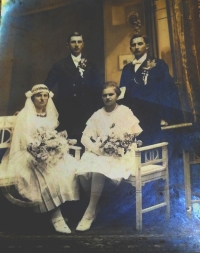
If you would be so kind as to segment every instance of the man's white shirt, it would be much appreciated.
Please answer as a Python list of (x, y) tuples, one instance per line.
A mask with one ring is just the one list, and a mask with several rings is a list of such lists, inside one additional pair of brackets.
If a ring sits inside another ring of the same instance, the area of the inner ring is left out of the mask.
[(76, 67), (78, 67), (78, 65), (81, 59), (81, 54), (76, 57), (72, 54), (71, 55), (72, 59)]
[[(76, 67), (78, 67), (79, 63), (81, 60), (81, 54), (76, 57), (75, 56), (71, 54), (72, 59)], [(82, 77), (83, 77), (83, 74), (85, 70), (79, 67), (79, 72)]]
[(142, 63), (146, 60), (147, 56), (147, 53), (145, 53), (141, 58), (137, 60), (136, 58), (133, 59), (132, 64), (136, 65), (134, 67), (135, 72), (138, 70)]

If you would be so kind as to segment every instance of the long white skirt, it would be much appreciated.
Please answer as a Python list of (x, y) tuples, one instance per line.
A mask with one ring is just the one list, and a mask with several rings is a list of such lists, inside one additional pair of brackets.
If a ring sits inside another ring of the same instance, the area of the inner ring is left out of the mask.
[(81, 159), (79, 167), (77, 171), (78, 176), (79, 175), (83, 175), (87, 178), (89, 178), (91, 172), (99, 173), (104, 175), (109, 178), (118, 185), (120, 183), (122, 179), (128, 179), (130, 175), (134, 172), (135, 162), (135, 154), (133, 149), (132, 151), (128, 152), (122, 157), (100, 156), (97, 155), (93, 153), (86, 151), (83, 155)]
[(13, 162), (13, 166), (12, 175), (15, 175), (15, 186), (19, 194), (25, 199), (30, 202), (36, 203), (36, 206), (34, 208), (36, 212), (44, 212), (52, 210), (66, 201), (71, 201), (79, 199), (79, 188), (78, 181), (76, 176), (76, 172), (78, 167), (78, 161), (70, 155), (66, 153), (64, 157), (60, 160), (53, 166), (49, 166), (45, 167), (41, 165), (35, 166), (31, 166), (30, 160), (34, 158), (26, 151), (19, 151), (12, 160)]

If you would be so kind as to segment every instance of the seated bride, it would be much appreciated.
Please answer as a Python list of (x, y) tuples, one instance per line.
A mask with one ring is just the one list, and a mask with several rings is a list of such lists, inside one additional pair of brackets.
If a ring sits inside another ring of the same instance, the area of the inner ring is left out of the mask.
[[(8, 157), (8, 164), (7, 171), (16, 177), (15, 187), (22, 198), (28, 202), (36, 203), (33, 208), (35, 212), (41, 213), (50, 212), (50, 219), (56, 231), (69, 234), (71, 231), (65, 222), (60, 210), (60, 205), (66, 201), (79, 200), (79, 191), (75, 173), (77, 168), (77, 161), (67, 153), (68, 149), (67, 132), (58, 133), (55, 129), (59, 125), (57, 111), (52, 100), (53, 93), (49, 91), (47, 87), (43, 84), (38, 84), (25, 94), (27, 98), (24, 108), (18, 113), (14, 128), (10, 151)], [(19, 204), (15, 200), (14, 204)]]
[(134, 157), (135, 137), (142, 132), (142, 130), (139, 125), (139, 120), (135, 117), (130, 109), (123, 105), (118, 105), (116, 102), (120, 95), (121, 91), (117, 84), (113, 82), (108, 82), (103, 86), (102, 93), (102, 98), (105, 106), (101, 109), (94, 113), (88, 121), (81, 140), (82, 144), (85, 146), (86, 150), (81, 159), (80, 165), (77, 173), (80, 177), (80, 181), (83, 187), (90, 195), (90, 199), (89, 204), (83, 216), (76, 229), (78, 231), (85, 231), (89, 229), (96, 216), (96, 208), (104, 186), (105, 177), (110, 179), (118, 185), (122, 179), (128, 179), (134, 168)]

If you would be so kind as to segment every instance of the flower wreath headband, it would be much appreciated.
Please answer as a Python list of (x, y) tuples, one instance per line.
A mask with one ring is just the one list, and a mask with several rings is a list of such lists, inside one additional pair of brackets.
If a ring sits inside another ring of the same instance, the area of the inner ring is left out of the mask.
[(34, 95), (43, 91), (44, 91), (48, 93), (50, 98), (52, 98), (54, 96), (53, 92), (49, 91), (48, 87), (44, 85), (37, 85), (33, 86), (32, 90), (25, 93), (25, 96), (28, 98), (32, 97)]

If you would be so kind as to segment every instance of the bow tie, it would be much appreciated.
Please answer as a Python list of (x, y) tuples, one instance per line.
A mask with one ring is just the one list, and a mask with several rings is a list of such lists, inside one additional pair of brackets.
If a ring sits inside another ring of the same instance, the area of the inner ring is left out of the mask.
[(78, 63), (82, 60), (80, 58), (74, 58), (73, 61)]
[(133, 65), (136, 65), (144, 63), (140, 60), (134, 59), (132, 62)]

